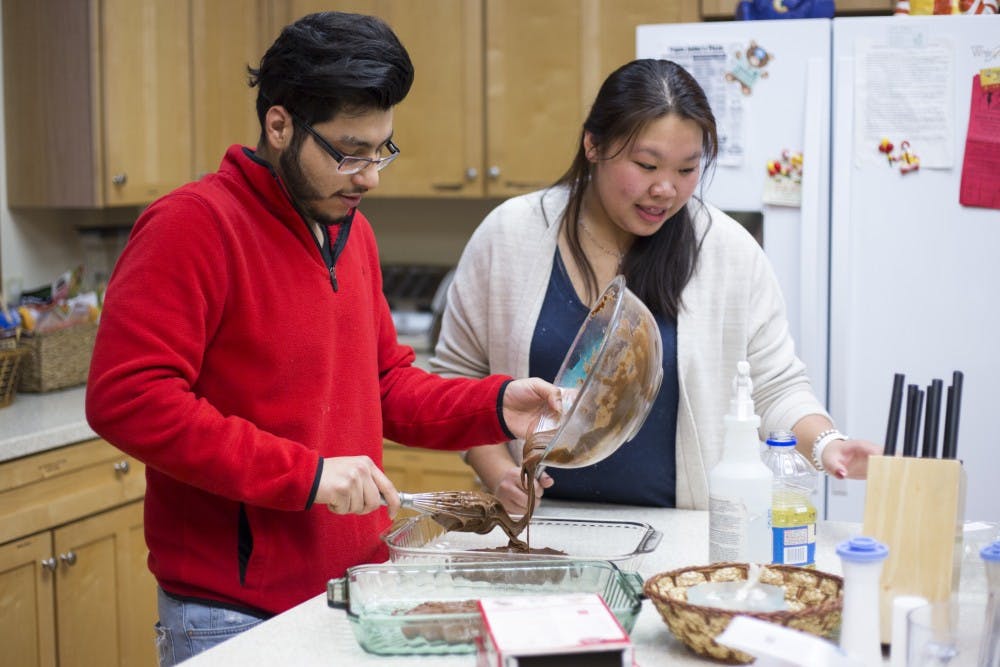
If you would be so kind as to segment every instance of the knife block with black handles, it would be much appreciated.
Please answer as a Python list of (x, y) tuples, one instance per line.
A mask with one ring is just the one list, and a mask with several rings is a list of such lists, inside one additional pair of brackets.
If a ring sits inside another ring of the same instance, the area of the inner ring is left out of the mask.
[(959, 460), (888, 456), (871, 456), (869, 460), (863, 526), (863, 535), (872, 537), (888, 546), (889, 552), (881, 573), (880, 588), (880, 631), (882, 643), (889, 644), (891, 636), (893, 599), (900, 595), (917, 595), (932, 601), (947, 600), (957, 588), (960, 574), (966, 483), (966, 474)]

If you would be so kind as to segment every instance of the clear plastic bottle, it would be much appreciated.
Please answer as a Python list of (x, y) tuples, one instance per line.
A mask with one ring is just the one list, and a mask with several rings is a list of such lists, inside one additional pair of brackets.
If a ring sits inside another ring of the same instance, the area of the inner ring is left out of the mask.
[(978, 667), (997, 667), (1000, 663), (1000, 541), (996, 541), (980, 550), (986, 571), (988, 589), (987, 610), (978, 663)]
[(793, 432), (784, 430), (770, 432), (767, 442), (767, 448), (762, 461), (774, 474), (771, 515), (772, 535), (772, 563), (779, 564), (815, 567), (816, 530), (816, 509), (810, 497), (817, 483), (817, 472), (813, 466), (795, 447), (797, 441)]
[(770, 519), (773, 473), (761, 460), (758, 430), (760, 419), (754, 412), (749, 366), (746, 361), (739, 361), (734, 379), (730, 413), (725, 416), (725, 434), (723, 459), (709, 473), (709, 506), (710, 562), (730, 561), (756, 563), (769, 563), (772, 555)]

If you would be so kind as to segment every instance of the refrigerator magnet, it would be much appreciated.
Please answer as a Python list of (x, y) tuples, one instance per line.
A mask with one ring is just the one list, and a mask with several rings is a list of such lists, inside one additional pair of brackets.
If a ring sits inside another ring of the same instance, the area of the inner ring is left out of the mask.
[(769, 205), (795, 207), (801, 207), (802, 189), (802, 176), (803, 158), (802, 153), (783, 150), (780, 158), (768, 161), (766, 165), (768, 177), (765, 181), (762, 198), (762, 203)]
[(727, 81), (739, 84), (744, 95), (750, 95), (756, 83), (760, 80), (768, 77), (767, 66), (770, 61), (774, 59), (774, 55), (759, 45), (752, 39), (747, 48), (743, 51), (736, 52), (731, 68), (726, 72), (725, 77)]

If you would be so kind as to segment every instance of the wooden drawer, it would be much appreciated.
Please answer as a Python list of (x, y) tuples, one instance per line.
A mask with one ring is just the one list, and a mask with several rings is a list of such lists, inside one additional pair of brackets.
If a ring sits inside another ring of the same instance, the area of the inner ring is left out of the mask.
[(142, 497), (145, 491), (144, 465), (101, 439), (96, 439), (0, 464), (0, 543), (54, 527)]

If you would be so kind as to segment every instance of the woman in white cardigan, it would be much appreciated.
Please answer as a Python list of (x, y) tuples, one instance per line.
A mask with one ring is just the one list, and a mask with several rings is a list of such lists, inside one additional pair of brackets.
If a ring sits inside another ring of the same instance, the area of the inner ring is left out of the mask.
[[(487, 216), (465, 248), (451, 286), (432, 369), (445, 375), (480, 377), (492, 373), (539, 376), (552, 380), (575, 335), (602, 288), (619, 272), (656, 317), (664, 344), (664, 378), (655, 405), (637, 437), (603, 462), (576, 471), (549, 468), (536, 489), (553, 497), (699, 509), (708, 508), (708, 472), (722, 457), (723, 421), (738, 360), (750, 362), (756, 411), (762, 417), (761, 434), (777, 429), (793, 429), (803, 452), (837, 477), (864, 478), (868, 454), (880, 452), (879, 446), (839, 434), (813, 392), (789, 334), (782, 296), (771, 267), (757, 242), (734, 220), (694, 196), (702, 171), (711, 168), (717, 153), (716, 123), (702, 89), (684, 69), (666, 60), (636, 60), (618, 69), (605, 81), (584, 124), (577, 155), (566, 174), (551, 188), (506, 201)], [(466, 458), (485, 485), (513, 512), (524, 512), (528, 501), (519, 476), (521, 442), (472, 449)]]

